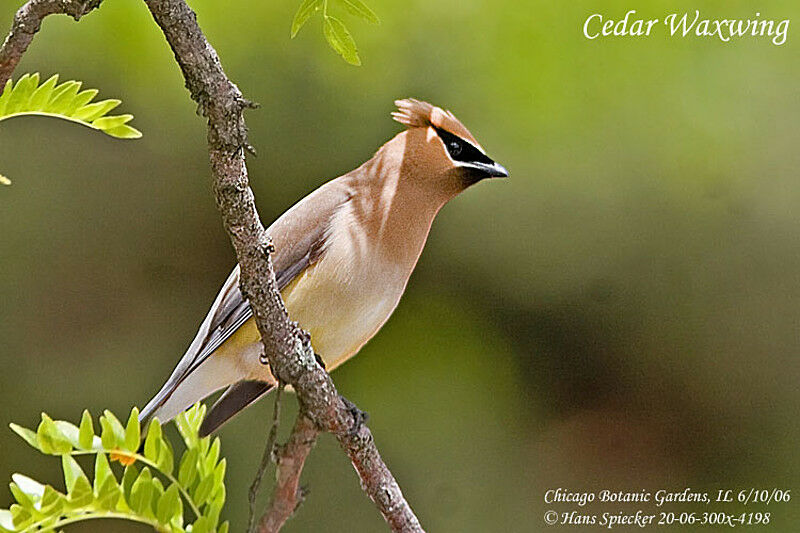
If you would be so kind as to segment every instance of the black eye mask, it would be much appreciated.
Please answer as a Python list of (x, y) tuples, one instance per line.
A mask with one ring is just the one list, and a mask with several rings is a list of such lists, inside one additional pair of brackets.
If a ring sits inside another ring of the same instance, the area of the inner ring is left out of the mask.
[(464, 163), (493, 164), (494, 162), (473, 145), (467, 141), (445, 130), (433, 127), (443, 142), (451, 159), (455, 161)]

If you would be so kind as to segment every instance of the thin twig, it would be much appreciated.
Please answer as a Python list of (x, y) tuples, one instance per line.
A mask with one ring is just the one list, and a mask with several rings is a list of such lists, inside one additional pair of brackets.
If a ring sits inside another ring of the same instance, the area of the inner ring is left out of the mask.
[(30, 0), (21, 7), (15, 14), (10, 31), (0, 49), (0, 94), (2, 94), (4, 87), (41, 26), (42, 22), (48, 15), (61, 14), (69, 15), (77, 21), (83, 16), (99, 6), (102, 0)]
[(285, 384), (279, 380), (276, 393), (273, 414), (273, 418), (269, 433), (259, 466), (253, 481), (250, 487), (248, 496), (249, 506), (248, 533), (252, 533), (255, 531), (256, 509), (256, 502), (260, 489), (264, 473), (265, 473), (274, 456), (275, 446), (280, 419), (281, 397)]
[(260, 520), (258, 533), (275, 533), (279, 531), (288, 519), (292, 517), (307, 494), (305, 490), (300, 487), (300, 478), (305, 461), (316, 441), (318, 431), (312, 421), (301, 413), (298, 417), (288, 441), (277, 450), (277, 479), (270, 505)]

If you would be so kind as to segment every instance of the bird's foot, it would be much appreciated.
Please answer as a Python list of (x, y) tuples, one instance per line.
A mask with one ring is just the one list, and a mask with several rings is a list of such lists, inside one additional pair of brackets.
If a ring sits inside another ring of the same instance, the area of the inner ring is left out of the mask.
[(359, 409), (356, 405), (343, 396), (340, 397), (347, 408), (348, 412), (353, 416), (353, 424), (349, 432), (350, 437), (357, 435), (364, 424), (368, 421), (369, 417), (368, 413)]

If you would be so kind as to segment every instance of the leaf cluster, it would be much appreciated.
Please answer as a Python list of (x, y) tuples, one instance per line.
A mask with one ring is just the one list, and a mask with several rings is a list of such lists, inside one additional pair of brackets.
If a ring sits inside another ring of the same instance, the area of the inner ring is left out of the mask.
[[(100, 418), (100, 434), (96, 432), (92, 416), (85, 410), (79, 426), (65, 421), (55, 420), (44, 414), (36, 431), (12, 424), (11, 428), (30, 445), (44, 454), (61, 456), (65, 490), (61, 491), (20, 474), (13, 474), (10, 489), (16, 501), (9, 509), (0, 509), (0, 532), (54, 532), (71, 523), (92, 519), (113, 518), (124, 519), (148, 524), (158, 531), (173, 533), (228, 533), (228, 523), (218, 523), (226, 495), (224, 481), (226, 461), (220, 458), (220, 439), (199, 438), (198, 433), (205, 411), (205, 406), (197, 405), (177, 417), (176, 424), (186, 449), (177, 461), (170, 441), (165, 438), (158, 420), (150, 422), (143, 446), (137, 408), (133, 408), (125, 426), (110, 412), (106, 410)], [(91, 478), (77, 460), (82, 456), (94, 456), (93, 472)], [(191, 515), (188, 519), (184, 511), (187, 506)]]
[[(355, 41), (345, 24), (338, 18), (328, 14), (328, 8), (329, 0), (304, 0), (298, 9), (294, 17), (291, 28), (291, 37), (294, 38), (309, 19), (317, 12), (321, 12), (323, 20), (323, 35), (331, 47), (348, 63), (359, 66), (361, 62)], [(373, 24), (380, 24), (379, 18), (362, 0), (335, 0), (351, 14)]]
[[(15, 83), (10, 78), (0, 94), (0, 121), (21, 116), (48, 116), (70, 121), (102, 132), (113, 137), (123, 139), (137, 139), (142, 136), (141, 132), (127, 124), (134, 118), (129, 114), (110, 116), (110, 112), (120, 105), (121, 100), (111, 99), (93, 102), (98, 93), (94, 88), (81, 91), (82, 83), (77, 81), (68, 81), (58, 85), (58, 75), (54, 75), (40, 85), (39, 73), (24, 75)], [(11, 181), (0, 173), (0, 185), (10, 185)]]
[(142, 136), (141, 132), (127, 124), (133, 119), (133, 115), (128, 114), (113, 116), (108, 114), (120, 104), (121, 100), (111, 99), (93, 102), (98, 93), (96, 89), (81, 90), (82, 83), (77, 81), (68, 81), (58, 84), (58, 75), (54, 75), (40, 85), (39, 73), (23, 75), (16, 83), (9, 79), (0, 96), (0, 121), (15, 117), (36, 115), (54, 117), (68, 120), (105, 133), (113, 137), (123, 139), (136, 139)]

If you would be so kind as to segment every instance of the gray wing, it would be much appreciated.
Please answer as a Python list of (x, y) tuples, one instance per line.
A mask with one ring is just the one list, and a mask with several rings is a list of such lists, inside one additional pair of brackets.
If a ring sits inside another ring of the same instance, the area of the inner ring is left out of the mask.
[[(278, 289), (281, 290), (322, 255), (330, 221), (337, 209), (352, 197), (352, 188), (347, 175), (327, 183), (296, 204), (271, 225), (267, 230), (275, 246), (273, 261)], [(252, 316), (252, 310), (239, 289), (239, 266), (237, 265), (227, 279), (193, 341), (162, 389), (141, 413), (140, 420), (145, 421), (164, 403), (183, 380), (196, 369)]]
[[(209, 356), (246, 322), (254, 315), (248, 302), (244, 298), (239, 288), (239, 266), (237, 265), (229, 280), (223, 288), (224, 295), (217, 312), (212, 319), (211, 328), (206, 334), (200, 350), (186, 372), (187, 375), (197, 368)], [(310, 253), (291, 265), (289, 269), (281, 272), (276, 272), (276, 280), (279, 291), (286, 286), (301, 272), (310, 264)]]

